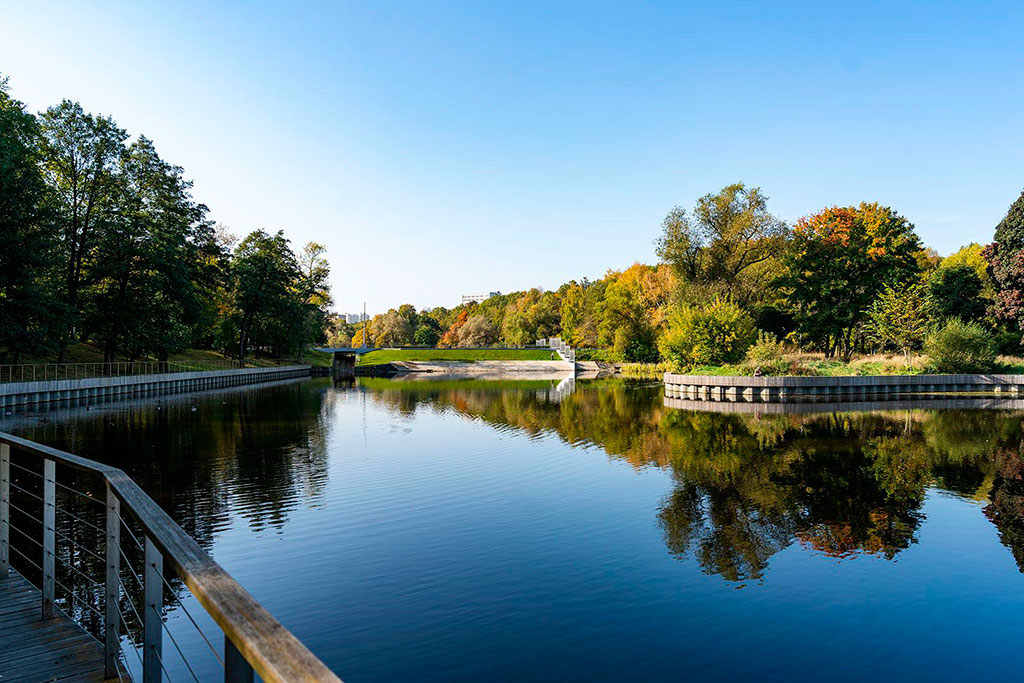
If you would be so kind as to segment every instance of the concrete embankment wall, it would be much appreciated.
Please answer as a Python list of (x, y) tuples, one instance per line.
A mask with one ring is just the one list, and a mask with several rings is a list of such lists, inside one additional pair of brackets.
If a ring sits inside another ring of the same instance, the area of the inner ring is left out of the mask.
[(174, 373), (28, 382), (0, 384), (0, 408), (52, 402), (56, 401), (164, 394), (237, 386), (298, 377), (310, 377), (310, 366), (306, 365)]
[(415, 373), (449, 373), (468, 376), (503, 374), (509, 375), (532, 374), (573, 373), (574, 365), (565, 361), (496, 361), (439, 361), (425, 362), (403, 361), (379, 365), (363, 366), (356, 366), (356, 375), (369, 376), (390, 376)]
[(918, 394), (980, 393), (1003, 394), (1011, 396), (1024, 395), (1024, 375), (969, 374), (941, 375), (819, 377), (766, 377), (681, 375), (665, 373), (665, 397), (711, 401), (782, 401), (795, 398), (818, 400), (865, 400), (872, 397)]

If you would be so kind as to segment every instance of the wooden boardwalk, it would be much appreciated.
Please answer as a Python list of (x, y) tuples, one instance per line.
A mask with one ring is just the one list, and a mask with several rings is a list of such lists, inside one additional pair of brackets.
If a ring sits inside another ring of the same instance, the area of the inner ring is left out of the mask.
[(0, 683), (16, 681), (104, 681), (104, 651), (101, 643), (68, 618), (61, 616), (45, 621), (41, 621), (41, 592), (12, 570), (9, 578), (0, 579)]

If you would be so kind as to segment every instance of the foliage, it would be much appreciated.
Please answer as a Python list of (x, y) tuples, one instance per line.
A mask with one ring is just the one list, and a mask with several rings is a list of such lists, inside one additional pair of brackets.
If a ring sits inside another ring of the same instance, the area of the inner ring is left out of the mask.
[(392, 349), (376, 350), (359, 356), (359, 365), (378, 365), (398, 361), (422, 362), (451, 361), (470, 362), (496, 360), (525, 361), (551, 361), (551, 350), (544, 348), (532, 349)]
[(930, 358), (933, 371), (941, 373), (962, 373), (985, 372), (992, 370), (995, 362), (995, 352), (989, 333), (977, 323), (964, 322), (957, 318), (948, 320), (945, 326), (928, 337), (925, 346), (925, 352)]
[(793, 247), (786, 257), (788, 273), (778, 281), (787, 292), (799, 331), (806, 341), (819, 347), (830, 357), (837, 354), (849, 357), (855, 342), (854, 333), (863, 321), (869, 307), (886, 284), (896, 287), (915, 280), (921, 269), (915, 257), (921, 246), (912, 224), (890, 208), (871, 203), (863, 203), (858, 207), (831, 207), (801, 219), (795, 227)]
[(663, 357), (671, 361), (680, 369), (698, 365), (714, 365), (739, 362), (757, 337), (752, 318), (736, 304), (728, 300), (717, 298), (709, 304), (702, 306), (680, 306), (670, 317), (668, 328), (659, 341), (659, 348)]
[(994, 285), (989, 270), (989, 263), (983, 255), (983, 246), (973, 242), (962, 247), (942, 260), (939, 269), (946, 269), (967, 266), (975, 271), (982, 284), (982, 294), (985, 299), (993, 299), (995, 295)]
[(56, 257), (57, 242), (49, 206), (50, 196), (39, 167), (38, 124), (34, 117), (25, 111), (24, 106), (7, 94), (6, 79), (0, 77), (0, 241), (0, 354), (17, 363), (23, 356), (51, 349), (62, 311), (56, 306), (56, 282), (47, 268)]
[(786, 374), (790, 369), (790, 363), (785, 359), (786, 347), (775, 335), (762, 331), (758, 331), (757, 340), (747, 351), (745, 355), (746, 366), (752, 373), (759, 369), (764, 375), (779, 375)]
[(747, 306), (766, 298), (767, 285), (778, 271), (779, 261), (789, 239), (789, 229), (785, 222), (770, 214), (767, 209), (767, 197), (757, 188), (746, 188), (741, 182), (725, 187), (716, 194), (708, 194), (698, 200), (690, 218), (683, 209), (676, 207), (666, 217), (662, 225), (662, 234), (656, 243), (659, 257), (672, 267), (685, 289), (684, 301), (689, 303), (717, 296), (730, 298), (742, 306)]
[(940, 319), (956, 317), (966, 322), (981, 321), (985, 316), (988, 303), (983, 294), (983, 282), (974, 268), (969, 265), (959, 265), (943, 266), (932, 272), (927, 281), (928, 291), (928, 299), (934, 315)]
[(996, 227), (994, 241), (983, 249), (982, 256), (988, 261), (995, 291), (995, 299), (994, 312), (998, 318), (1011, 322), (1020, 330), (1024, 330), (1024, 191), (1009, 208), (1006, 215)]
[(925, 339), (929, 321), (927, 300), (923, 286), (916, 284), (897, 290), (888, 285), (867, 311), (869, 336), (885, 348), (894, 348), (903, 353), (908, 367), (910, 366), (910, 354), (913, 349), (918, 348)]
[(485, 347), (494, 345), (498, 338), (498, 331), (492, 322), (485, 315), (479, 314), (468, 318), (460, 333), (458, 345), (463, 348)]
[(440, 339), (440, 334), (436, 327), (424, 323), (417, 327), (413, 337), (413, 343), (417, 346), (422, 346), (433, 347), (437, 345)]

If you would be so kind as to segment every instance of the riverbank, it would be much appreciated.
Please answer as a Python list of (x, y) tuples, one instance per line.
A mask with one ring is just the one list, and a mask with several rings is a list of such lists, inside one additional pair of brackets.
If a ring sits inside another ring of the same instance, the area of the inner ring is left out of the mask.
[(474, 363), (487, 361), (556, 362), (560, 360), (559, 356), (549, 348), (514, 349), (426, 349), (380, 349), (359, 356), (357, 367), (363, 366), (382, 365), (396, 362), (403, 363), (445, 363), (449, 362)]

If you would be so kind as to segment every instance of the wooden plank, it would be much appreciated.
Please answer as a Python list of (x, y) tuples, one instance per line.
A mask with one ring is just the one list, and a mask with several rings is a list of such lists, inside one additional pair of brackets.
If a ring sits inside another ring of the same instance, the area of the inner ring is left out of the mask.
[(61, 612), (53, 619), (44, 620), (40, 618), (41, 593), (12, 570), (10, 578), (0, 582), (0, 681), (6, 683), (19, 680), (32, 681), (56, 680), (103, 681), (104, 652), (103, 645)]

